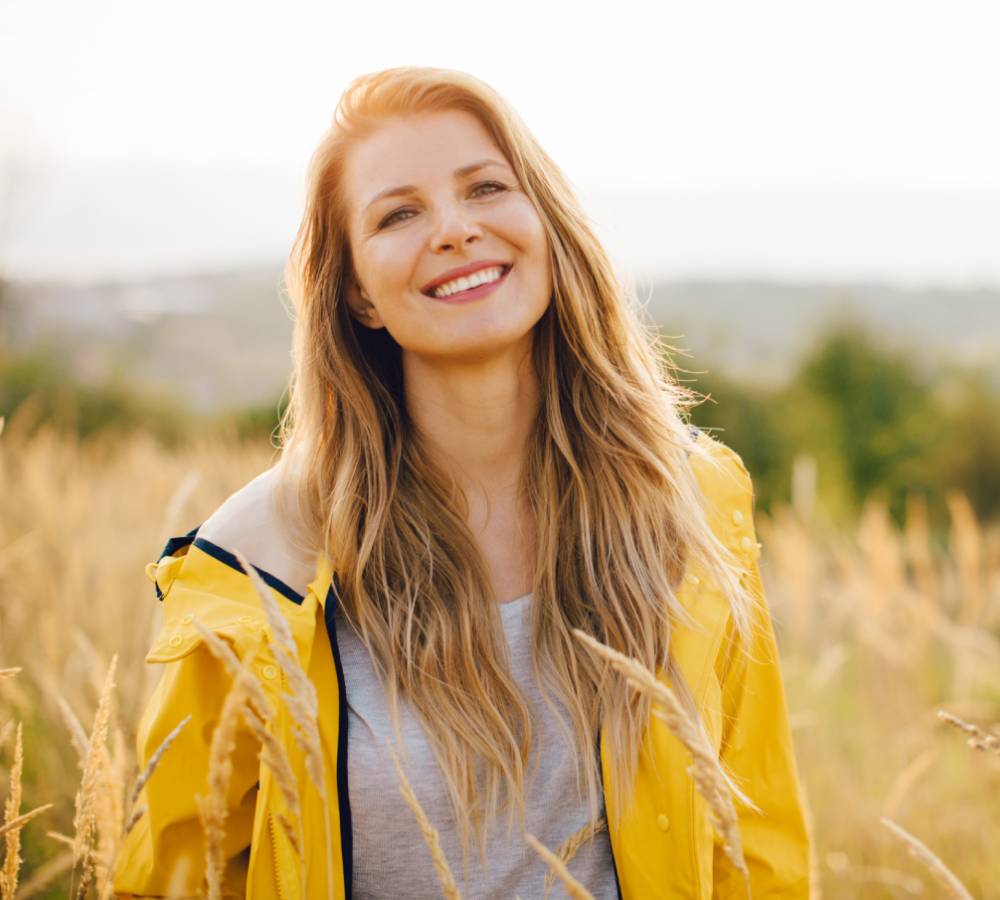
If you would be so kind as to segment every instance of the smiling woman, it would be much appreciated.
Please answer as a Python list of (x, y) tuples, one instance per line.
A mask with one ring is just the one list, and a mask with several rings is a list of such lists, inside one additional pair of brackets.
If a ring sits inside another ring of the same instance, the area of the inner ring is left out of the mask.
[[(147, 813), (129, 836), (116, 869), (115, 889), (143, 895), (198, 892), (203, 884), (252, 897), (422, 897), (436, 895), (443, 870), (460, 871), (461, 892), (478, 898), (544, 897), (547, 866), (528, 847), (528, 833), (562, 854), (571, 875), (598, 898), (809, 896), (809, 848), (774, 635), (760, 581), (751, 480), (738, 455), (685, 421), (697, 397), (677, 382), (593, 232), (566, 178), (502, 96), (469, 74), (405, 66), (362, 76), (349, 86), (311, 163), (307, 207), (285, 274), (296, 311), (293, 376), (279, 462), (224, 502), (201, 526), (169, 543), (154, 571), (167, 622), (148, 659), (166, 668), (139, 727), (139, 756), (145, 764), (179, 720), (193, 718), (143, 789)], [(260, 731), (215, 728), (233, 706), (234, 662), (220, 663), (195, 619), (226, 640), (265, 689), (250, 705), (272, 739), (258, 762)], [(582, 633), (627, 656), (673, 690), (691, 724), (680, 741), (651, 703), (579, 638)], [(712, 810), (732, 783), (748, 800), (716, 834), (689, 771), (692, 734), (704, 764), (722, 767)], [(438, 835), (435, 861), (401, 795), (392, 750)], [(266, 618), (243, 558), (261, 575), (275, 605)], [(225, 829), (194, 799), (212, 789)], [(314, 726), (313, 752), (298, 746)]]
[[(405, 351), (403, 359), (482, 359), (498, 355), (523, 359), (531, 353), (532, 329), (547, 309), (552, 291), (548, 241), (541, 216), (481, 121), (467, 111), (448, 109), (392, 118), (352, 148), (345, 162), (343, 181), (353, 268), (346, 299), (359, 321), (370, 328), (384, 328)], [(448, 301), (451, 313), (426, 298)], [(470, 281), (475, 272), (480, 274), (478, 288)]]

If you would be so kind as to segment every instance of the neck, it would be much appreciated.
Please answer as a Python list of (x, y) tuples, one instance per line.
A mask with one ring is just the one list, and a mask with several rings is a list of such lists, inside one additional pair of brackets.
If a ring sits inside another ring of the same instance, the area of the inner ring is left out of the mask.
[(501, 498), (517, 492), (527, 453), (528, 441), (534, 428), (539, 402), (539, 385), (532, 361), (530, 341), (507, 352), (476, 363), (430, 360), (403, 352), (403, 369), (407, 410), (416, 428), (439, 463), (456, 477), (459, 485), (470, 499), (480, 492), (488, 499)]

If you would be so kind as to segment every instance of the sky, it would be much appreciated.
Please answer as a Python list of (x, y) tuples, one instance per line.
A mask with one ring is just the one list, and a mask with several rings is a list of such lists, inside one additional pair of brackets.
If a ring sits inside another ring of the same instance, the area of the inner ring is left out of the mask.
[(401, 64), (437, 65), (471, 71), (507, 97), (576, 186), (616, 261), (641, 276), (880, 278), (901, 281), (1000, 282), (1000, 120), (995, 111), (1000, 74), (1000, 4), (981, 2), (759, 0), (748, 2), (620, 2), (591, 7), (566, 2), (485, 4), (195, 2), (0, 0), (0, 266), (15, 275), (87, 278), (282, 260), (301, 214), (304, 167), (348, 81), (364, 72)]

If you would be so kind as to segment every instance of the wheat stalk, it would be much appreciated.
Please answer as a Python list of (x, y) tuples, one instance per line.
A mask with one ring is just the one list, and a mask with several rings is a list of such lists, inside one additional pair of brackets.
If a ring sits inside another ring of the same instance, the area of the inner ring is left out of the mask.
[[(289, 827), (285, 830), (297, 852), (301, 852), (301, 842), (298, 835), (301, 830), (301, 807), (296, 780), (284, 747), (268, 728), (266, 723), (274, 719), (274, 709), (258, 679), (240, 660), (226, 642), (207, 629), (195, 618), (195, 627), (202, 634), (209, 650), (223, 662), (232, 678), (243, 682), (250, 702), (243, 711), (243, 720), (261, 744), (260, 759), (272, 772), (286, 804), (299, 822), (299, 832)], [(259, 651), (259, 645), (252, 653), (253, 658)]]
[(0, 872), (0, 896), (5, 900), (13, 900), (17, 887), (20, 864), (20, 826), (14, 826), (18, 820), (22, 795), (22, 787), (21, 782), (23, 765), (22, 726), (19, 721), (16, 732), (14, 757), (9, 779), (10, 786), (4, 812), (4, 825), (6, 850), (3, 868)]
[[(573, 859), (580, 847), (606, 828), (606, 821), (603, 817), (599, 817), (587, 823), (580, 829), (568, 838), (556, 851), (557, 856), (566, 864)], [(555, 871), (550, 867), (545, 877), (544, 890), (544, 895), (546, 899), (550, 892), (556, 876)]]
[(594, 900), (593, 895), (572, 875), (564, 862), (536, 838), (532, 834), (525, 832), (525, 839), (535, 852), (549, 865), (563, 884), (569, 896), (575, 900)]
[(937, 714), (940, 719), (970, 735), (968, 746), (979, 751), (1000, 753), (1000, 737), (986, 733), (976, 725), (967, 722), (943, 710), (939, 710)]
[[(156, 770), (164, 754), (191, 718), (190, 713), (167, 735), (154, 752), (145, 768), (137, 777), (129, 796), (127, 818), (122, 814), (122, 823), (113, 846), (108, 851), (105, 866), (105, 873), (113, 873), (123, 841), (149, 809), (145, 806), (138, 806), (137, 803), (142, 790)], [(99, 900), (105, 900), (110, 897), (113, 891), (113, 879), (106, 876), (99, 892)]]
[(688, 771), (696, 788), (707, 802), (710, 821), (723, 841), (723, 850), (734, 867), (743, 874), (748, 896), (750, 892), (749, 872), (743, 854), (738, 818), (732, 798), (734, 796), (754, 810), (758, 809), (732, 782), (723, 770), (717, 755), (707, 736), (686, 711), (672, 690), (660, 681), (640, 662), (607, 646), (579, 629), (572, 629), (577, 638), (624, 676), (630, 686), (646, 695), (653, 703), (653, 714), (665, 723), (691, 754), (692, 764)]
[(13, 831), (19, 831), (25, 824), (41, 814), (52, 808), (54, 803), (45, 804), (4, 823), (0, 828), (0, 836), (4, 836)]
[(76, 796), (74, 823), (74, 864), (71, 876), (71, 896), (73, 877), (77, 864), (82, 863), (81, 880), (76, 892), (75, 897), (84, 897), (94, 872), (93, 857), (93, 839), (97, 824), (96, 801), (102, 767), (102, 750), (105, 746), (111, 719), (111, 698), (114, 685), (114, 676), (118, 658), (116, 653), (112, 659), (101, 690), (93, 727), (89, 740), (87, 754), (83, 763), (83, 776)]
[(225, 827), (228, 812), (226, 798), (232, 772), (232, 755), (235, 749), (236, 735), (240, 719), (248, 700), (248, 693), (243, 680), (236, 680), (227, 694), (210, 745), (207, 781), (208, 793), (195, 798), (205, 838), (205, 877), (208, 900), (220, 900), (225, 863), (224, 847)]
[[(130, 809), (135, 810), (139, 795), (156, 769), (163, 755), (183, 729), (190, 721), (192, 717), (189, 713), (178, 724), (164, 739), (151, 757), (144, 770), (137, 778), (132, 789), (129, 800)], [(129, 829), (125, 829), (126, 835)]]
[(973, 900), (972, 895), (944, 863), (925, 844), (894, 822), (886, 817), (881, 817), (880, 821), (896, 835), (907, 847), (909, 854), (923, 863), (929, 871), (944, 889), (948, 897), (958, 900)]
[(113, 755), (103, 746), (101, 756), (101, 773), (103, 777), (103, 789), (98, 792), (98, 801), (95, 808), (99, 851), (96, 857), (97, 892), (99, 900), (108, 900), (112, 890), (111, 878), (112, 866), (117, 857), (125, 821), (124, 801), (126, 790), (126, 768), (124, 738), (120, 728), (112, 715), (113, 727), (109, 735), (115, 749)]
[(56, 842), (73, 849), (74, 843), (74, 839), (67, 835), (53, 831), (49, 831), (45, 834)]
[(387, 744), (387, 748), (390, 754), (400, 782), (399, 789), (404, 799), (414, 814), (425, 842), (430, 852), (437, 877), (446, 900), (461, 900), (460, 893), (440, 844), (438, 832), (431, 823), (419, 802), (402, 768), (398, 758), (392, 747)]
[[(228, 644), (212, 631), (204, 626), (197, 617), (193, 617), (193, 625), (202, 636), (209, 651), (225, 664), (228, 673), (233, 681), (244, 680), (250, 700), (260, 717), (264, 719), (271, 719), (274, 715), (273, 707), (258, 679), (244, 664)], [(252, 659), (256, 659), (262, 647), (259, 641), (247, 654)]]
[(315, 789), (323, 804), (324, 849), (327, 871), (327, 900), (333, 900), (332, 849), (328, 794), (326, 788), (322, 746), (318, 726), (318, 699), (315, 687), (302, 667), (295, 641), (289, 626), (271, 590), (243, 554), (234, 548), (233, 553), (244, 570), (260, 599), (271, 629), (273, 640), (272, 647), (276, 661), (287, 679), (290, 689), (285, 695), (287, 707), (296, 726), (293, 730), (296, 740), (304, 755), (307, 771)]
[(78, 755), (82, 766), (86, 758), (89, 740), (84, 728), (64, 697), (53, 687), (51, 692), (54, 697), (61, 714), (70, 733), (71, 740)]

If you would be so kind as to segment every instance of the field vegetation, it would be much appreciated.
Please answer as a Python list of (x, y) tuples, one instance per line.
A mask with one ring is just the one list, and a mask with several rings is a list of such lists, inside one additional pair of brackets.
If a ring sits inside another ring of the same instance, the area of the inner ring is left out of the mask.
[[(694, 417), (741, 453), (757, 486), (756, 522), (764, 583), (777, 628), (796, 744), (814, 834), (817, 894), (831, 898), (1000, 897), (1000, 591), (1000, 400), (976, 374), (957, 371), (922, 382), (901, 357), (884, 354), (866, 336), (843, 331), (819, 342), (791, 384), (768, 393), (718, 377), (688, 376), (715, 401), (702, 404)], [(225, 497), (273, 462), (272, 411), (251, 411), (222, 419), (192, 419), (178, 406), (122, 390), (114, 403), (85, 405), (69, 386), (21, 371), (16, 385), (11, 362), (0, 369), (6, 419), (0, 442), (0, 787), (7, 823), (40, 808), (40, 812), (3, 833), (1, 897), (64, 897), (82, 891), (107, 896), (106, 873), (121, 834), (135, 814), (134, 728), (159, 669), (142, 662), (158, 623), (158, 605), (144, 571), (168, 539), (199, 524)]]

